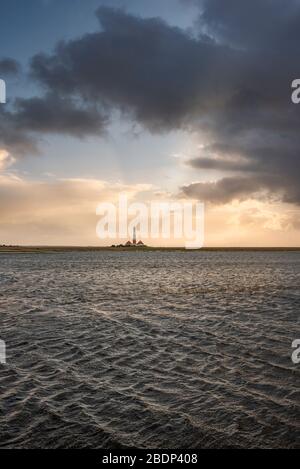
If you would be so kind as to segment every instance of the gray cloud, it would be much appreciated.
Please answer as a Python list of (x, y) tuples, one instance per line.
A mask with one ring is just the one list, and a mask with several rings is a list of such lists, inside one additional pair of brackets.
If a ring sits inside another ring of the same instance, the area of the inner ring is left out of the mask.
[(67, 134), (78, 138), (82, 138), (88, 135), (100, 135), (105, 132), (107, 119), (105, 115), (95, 106), (91, 104), (85, 104), (79, 103), (69, 97), (60, 97), (53, 94), (49, 93), (41, 97), (27, 98), (19, 98), (15, 100), (13, 110), (7, 110), (3, 105), (0, 110), (0, 145), (5, 148), (17, 154), (34, 153), (38, 152), (39, 135), (43, 134)]
[[(198, 24), (199, 31), (206, 33), (218, 42), (240, 52), (239, 67), (234, 70), (235, 76), (231, 83), (231, 91), (223, 89), (223, 96), (229, 91), (225, 105), (216, 109), (210, 108), (201, 127), (205, 129), (210, 142), (199, 155), (187, 162), (193, 169), (218, 170), (228, 174), (215, 183), (193, 184), (183, 189), (186, 194), (191, 193), (201, 199), (219, 203), (245, 198), (260, 192), (261, 196), (280, 195), (283, 201), (300, 205), (299, 179), (300, 173), (300, 108), (291, 104), (290, 93), (290, 85), (293, 78), (300, 76), (300, 63), (296, 59), (300, 42), (300, 2), (295, 0), (288, 2), (281, 0), (268, 1), (256, 0), (246, 4), (237, 0), (191, 0), (201, 6)], [(248, 70), (239, 84), (236, 78), (241, 70)]]
[(240, 171), (244, 171), (251, 170), (252, 166), (250, 162), (244, 160), (238, 161), (234, 160), (227, 160), (223, 158), (217, 159), (218, 158), (200, 157), (198, 158), (193, 158), (188, 160), (187, 164), (193, 168), (198, 169), (206, 169), (226, 171), (234, 171), (232, 172)]
[(17, 128), (34, 132), (57, 133), (63, 133), (80, 137), (87, 135), (101, 133), (106, 121), (104, 116), (99, 112), (97, 108), (91, 105), (79, 106), (69, 98), (60, 98), (53, 94), (48, 94), (42, 98), (20, 99), (16, 99), (15, 106), (14, 123)]
[(194, 158), (186, 163), (195, 169), (218, 170), (228, 174), (228, 175), (216, 182), (210, 183), (197, 183), (183, 188), (183, 192), (189, 196), (197, 197), (201, 200), (216, 203), (226, 203), (235, 199), (239, 200), (243, 200), (248, 197), (259, 192), (261, 197), (280, 196), (283, 202), (295, 204), (299, 204), (300, 200), (300, 188), (299, 184), (300, 164), (299, 151), (287, 142), (284, 148), (280, 146), (277, 148), (271, 146), (267, 147), (259, 147), (251, 146), (247, 149), (238, 147), (233, 145), (232, 156), (237, 150), (239, 155), (243, 155), (243, 159), (239, 159), (235, 160), (228, 157), (227, 149), (223, 149), (224, 153), (220, 158), (204, 157)]
[(262, 174), (258, 173), (250, 176), (228, 176), (213, 182), (192, 183), (181, 188), (182, 194), (188, 197), (197, 199), (214, 204), (219, 204), (228, 203), (235, 200), (243, 201), (249, 198), (263, 198), (270, 201), (274, 200), (297, 204), (300, 198), (300, 190), (295, 184), (288, 189), (285, 178), (271, 174)]
[(183, 194), (191, 198), (195, 198), (215, 204), (227, 203), (235, 199), (244, 200), (251, 196), (259, 193), (266, 186), (262, 182), (254, 178), (236, 177), (227, 177), (215, 182), (195, 183), (182, 187)]
[(18, 74), (20, 70), (20, 66), (18, 62), (11, 58), (3, 58), (1, 59), (0, 60), (0, 75), (3, 76), (10, 75), (14, 75)]
[(201, 9), (201, 13), (199, 17), (199, 26), (220, 41), (225, 42), (239, 48), (260, 49), (271, 50), (276, 53), (288, 48), (297, 49), (299, 42), (299, 27), (300, 19), (299, 0), (255, 0), (248, 2), (243, 2), (236, 0), (190, 0), (194, 3), (198, 4)]
[(101, 7), (97, 12), (102, 31), (87, 35), (77, 40), (59, 44), (53, 56), (41, 54), (34, 57), (31, 64), (33, 76), (49, 89), (69, 94), (76, 94), (87, 99), (97, 100), (109, 106), (116, 107), (153, 131), (167, 130), (184, 126), (203, 109), (208, 105), (208, 95), (212, 82), (217, 83), (227, 56), (231, 53), (207, 41), (195, 41), (184, 32), (177, 28), (169, 26), (159, 19), (144, 19), (131, 16), (122, 11)]

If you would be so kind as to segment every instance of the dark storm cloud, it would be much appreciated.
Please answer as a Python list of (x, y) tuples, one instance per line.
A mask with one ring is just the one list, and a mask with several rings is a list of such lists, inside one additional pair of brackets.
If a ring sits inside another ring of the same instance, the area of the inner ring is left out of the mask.
[[(283, 201), (298, 204), (300, 200), (299, 178), (300, 174), (300, 108), (290, 103), (290, 85), (293, 79), (300, 76), (300, 63), (297, 58), (300, 45), (300, 2), (295, 0), (288, 2), (281, 0), (255, 0), (251, 2), (241, 2), (237, 0), (191, 0), (201, 6), (198, 24), (199, 29), (213, 38), (220, 44), (229, 46), (241, 53), (238, 67), (228, 92), (225, 105), (215, 109), (210, 108), (202, 126), (210, 136), (210, 142), (198, 155), (187, 163), (193, 168), (218, 170), (228, 174), (215, 183), (193, 184), (183, 188), (184, 193), (215, 203), (229, 202), (234, 199), (242, 199), (261, 192), (268, 195), (280, 194)], [(239, 84), (238, 79), (241, 70), (248, 72), (241, 75), (242, 79)]]
[(198, 199), (214, 204), (222, 204), (231, 202), (233, 200), (243, 201), (249, 198), (263, 198), (267, 200), (280, 200), (287, 203), (299, 204), (300, 196), (300, 191), (299, 187), (296, 183), (296, 179), (288, 187), (286, 178), (277, 175), (267, 174), (260, 175), (259, 173), (249, 176), (228, 176), (214, 182), (200, 182), (181, 187), (181, 194), (191, 198)]
[(200, 198), (215, 204), (227, 203), (234, 199), (244, 200), (250, 196), (257, 194), (264, 188), (264, 181), (255, 178), (235, 177), (226, 177), (218, 181), (214, 182), (195, 183), (182, 187), (183, 194), (191, 198)]
[[(97, 12), (100, 24), (100, 30), (75, 40), (59, 43), (53, 54), (38, 54), (31, 60), (31, 74), (42, 86), (46, 94), (40, 98), (17, 101), (11, 117), (11, 129), (16, 129), (26, 136), (30, 132), (58, 132), (81, 136), (89, 133), (102, 132), (106, 121), (102, 116), (103, 108), (108, 114), (114, 109), (119, 109), (125, 117), (137, 121), (152, 132), (159, 132), (182, 128), (201, 131), (206, 144), (203, 152), (188, 163), (195, 169), (216, 169), (225, 173), (224, 178), (216, 183), (196, 184), (184, 188), (184, 193), (219, 203), (259, 193), (280, 194), (284, 201), (300, 204), (299, 182), (300, 108), (292, 104), (290, 84), (294, 78), (300, 77), (300, 63), (297, 59), (300, 45), (300, 3), (295, 0), (256, 0), (249, 2), (233, 0), (185, 0), (199, 5), (198, 32), (192, 36), (179, 28), (169, 26), (159, 18), (146, 19), (130, 15), (120, 10), (102, 7)], [(56, 108), (48, 98), (55, 95), (58, 103)]]
[(15, 100), (13, 111), (4, 109), (4, 106), (0, 110), (0, 145), (17, 153), (37, 152), (37, 135), (45, 133), (48, 134), (66, 134), (81, 138), (87, 135), (99, 135), (105, 131), (106, 119), (93, 105), (86, 106), (79, 105), (70, 98), (60, 98), (50, 93), (44, 96), (27, 99), (19, 98)]
[(273, 194), (280, 195), (282, 201), (290, 203), (299, 204), (300, 198), (300, 192), (299, 177), (300, 173), (299, 140), (293, 141), (274, 137), (273, 142), (257, 144), (255, 140), (243, 145), (233, 140), (230, 144), (215, 144), (203, 149), (204, 156), (190, 159), (187, 164), (193, 168), (200, 170), (216, 170), (229, 175), (215, 182), (192, 184), (183, 188), (183, 193), (213, 203), (225, 203), (235, 199), (244, 199), (258, 193), (269, 197)]
[[(31, 66), (33, 76), (49, 90), (66, 94), (76, 94), (88, 99), (98, 100), (132, 113), (135, 118), (149, 127), (156, 129), (161, 126), (167, 129), (181, 126), (185, 123), (206, 117), (207, 113), (215, 119), (212, 114), (221, 115), (223, 111), (230, 112), (230, 118), (238, 123), (237, 114), (243, 111), (248, 125), (256, 118), (256, 113), (273, 109), (276, 116), (276, 107), (290, 98), (290, 92), (287, 71), (282, 69), (283, 56), (276, 64), (269, 51), (263, 52), (236, 50), (215, 42), (213, 37), (201, 35), (197, 40), (178, 28), (171, 27), (158, 18), (144, 19), (129, 15), (122, 11), (101, 7), (97, 12), (102, 31), (86, 35), (77, 40), (59, 43), (53, 55), (39, 54), (33, 58)], [(290, 64), (291, 77), (294, 69)], [(277, 72), (276, 76), (272, 77), (272, 71)]]
[[(259, 173), (269, 172), (273, 163), (274, 166), (273, 173), (280, 173), (285, 169), (287, 162), (289, 166), (293, 161), (298, 172), (300, 169), (300, 161), (296, 157), (298, 153), (294, 151), (294, 146), (295, 142), (285, 141), (285, 159), (282, 158), (282, 150), (278, 144), (277, 148), (267, 144), (269, 142), (261, 142), (239, 143), (234, 141), (230, 144), (218, 144), (208, 145), (202, 149), (203, 156), (188, 160), (187, 164), (195, 168), (204, 169), (213, 169), (225, 171), (232, 171), (237, 172), (244, 171), (261, 172)], [(278, 141), (281, 141), (279, 136)]]
[(13, 75), (14, 75), (18, 74), (20, 70), (20, 66), (19, 63), (14, 60), (10, 58), (0, 58), (0, 76)]
[[(179, 28), (171, 27), (158, 18), (150, 19), (137, 18), (119, 10), (102, 7), (96, 12), (102, 27), (99, 32), (88, 34), (76, 40), (59, 43), (53, 55), (39, 54), (31, 60), (31, 74), (42, 86), (46, 94), (40, 98), (17, 100), (14, 110), (7, 118), (11, 125), (11, 134), (16, 126), (22, 138), (24, 132), (57, 132), (75, 135), (95, 133), (96, 112), (101, 125), (107, 121), (102, 117), (103, 109), (108, 112), (116, 107), (128, 117), (137, 121), (152, 131), (160, 132), (193, 125), (193, 120), (210, 106), (209, 100), (212, 95), (212, 82), (218, 87), (223, 86), (225, 65), (230, 62), (233, 69), (238, 65), (237, 55), (228, 49), (217, 46), (206, 38), (200, 41), (194, 40)], [(48, 99), (49, 95), (58, 97), (60, 104), (64, 99), (67, 106), (70, 100), (85, 104), (91, 115), (85, 112), (82, 126), (74, 126), (74, 118), (68, 110), (61, 110), (61, 106), (54, 106), (52, 101)], [(93, 103), (101, 112), (90, 109), (89, 103)], [(103, 126), (99, 126), (99, 135), (103, 130)], [(57, 115), (57, 124), (55, 120), (55, 111)], [(231, 81), (228, 75), (227, 82)]]
[(15, 111), (14, 122), (17, 128), (23, 129), (34, 132), (55, 133), (63, 133), (80, 137), (87, 135), (100, 133), (105, 124), (105, 118), (101, 115), (97, 109), (92, 106), (87, 107), (77, 106), (71, 99), (67, 98), (63, 99), (51, 94), (49, 94), (41, 98), (21, 99), (17, 99), (15, 105), (16, 113)]
[(3, 149), (4, 148), (15, 155), (20, 155), (28, 153), (36, 153), (37, 151), (36, 143), (30, 134), (28, 134), (26, 130), (22, 129), (18, 129), (15, 122), (15, 115), (5, 109), (5, 106), (0, 106), (0, 148)]
[(209, 34), (221, 41), (240, 48), (259, 49), (271, 50), (275, 53), (289, 47), (295, 50), (299, 45), (299, 31), (300, 17), (299, 0), (252, 0), (248, 2), (236, 0), (189, 0), (192, 2), (199, 5), (202, 12), (199, 17), (199, 25)]
[(207, 41), (195, 41), (178, 28), (167, 26), (160, 18), (144, 19), (131, 16), (122, 11), (101, 7), (97, 12), (101, 25), (101, 32), (87, 35), (77, 40), (59, 44), (54, 55), (50, 56), (42, 54), (35, 56), (32, 61), (32, 75), (49, 89), (69, 94), (75, 93), (87, 99), (97, 100), (110, 106), (117, 107), (151, 130), (160, 131), (181, 127), (208, 105), (206, 95), (211, 87), (211, 81), (221, 84), (221, 75), (227, 59), (234, 67), (234, 58), (232, 53)]

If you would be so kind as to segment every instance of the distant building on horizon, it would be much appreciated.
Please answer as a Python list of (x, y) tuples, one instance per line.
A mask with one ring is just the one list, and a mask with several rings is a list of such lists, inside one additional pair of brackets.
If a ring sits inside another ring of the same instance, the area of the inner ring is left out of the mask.
[(136, 227), (134, 227), (133, 230), (133, 243), (131, 244), (136, 245)]
[(128, 240), (125, 244), (126, 245), (121, 244), (116, 246), (116, 245), (111, 246), (114, 247), (144, 247), (146, 246), (140, 239), (137, 243), (136, 231), (136, 227), (134, 227), (133, 230), (133, 237), (132, 241)]

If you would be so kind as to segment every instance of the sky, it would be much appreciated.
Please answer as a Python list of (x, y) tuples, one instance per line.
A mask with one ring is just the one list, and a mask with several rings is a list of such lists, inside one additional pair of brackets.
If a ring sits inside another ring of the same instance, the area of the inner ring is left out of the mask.
[[(300, 107), (291, 102), (291, 82), (300, 76), (300, 0), (254, 0), (248, 3), (235, 0), (57, 0), (0, 0), (0, 78), (5, 80), (7, 88), (7, 104), (0, 104), (0, 244), (49, 245), (101, 245), (96, 233), (98, 203), (117, 200), (118, 195), (126, 192), (131, 201), (198, 201), (205, 203), (205, 246), (300, 246), (300, 182)], [(153, 244), (168, 245), (168, 241), (159, 239)]]

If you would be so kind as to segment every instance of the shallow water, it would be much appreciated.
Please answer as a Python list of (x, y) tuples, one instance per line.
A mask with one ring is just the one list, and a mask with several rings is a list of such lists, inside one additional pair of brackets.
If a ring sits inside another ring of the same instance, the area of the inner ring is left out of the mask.
[(160, 448), (254, 447), (300, 447), (300, 366), (291, 362), (292, 341), (300, 337), (300, 252), (257, 252), (101, 252), (81, 253), (71, 252), (51, 254), (0, 254), (0, 338), (7, 343), (7, 365), (0, 365), (0, 447), (29, 448), (102, 448), (129, 447)]

